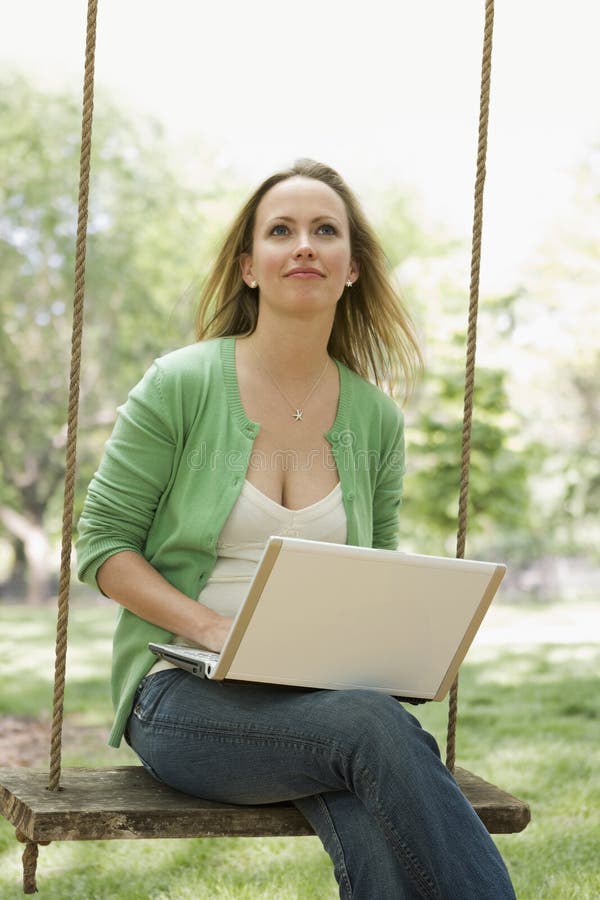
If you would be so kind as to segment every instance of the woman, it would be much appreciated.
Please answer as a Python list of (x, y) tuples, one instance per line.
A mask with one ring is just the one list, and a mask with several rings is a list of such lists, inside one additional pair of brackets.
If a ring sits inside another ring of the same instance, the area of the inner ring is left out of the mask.
[(123, 734), (152, 775), (179, 790), (217, 801), (251, 804), (292, 799), (311, 823), (331, 857), (342, 898), (416, 897), (497, 900), (514, 896), (506, 870), (490, 838), (442, 763), (434, 740), (395, 699), (370, 691), (315, 691), (255, 684), (201, 680), (152, 657), (147, 642), (176, 640), (220, 651), (267, 537), (274, 533), (367, 546), (397, 548), (404, 423), (396, 403), (375, 384), (408, 388), (420, 359), (411, 324), (388, 282), (383, 254), (353, 195), (334, 170), (307, 159), (263, 182), (233, 223), (200, 300), (197, 343), (159, 358), (127, 398), (89, 491), (81, 519), (78, 546), (80, 576), (122, 605), (115, 635), (112, 685), (116, 716), (109, 743), (118, 747)]

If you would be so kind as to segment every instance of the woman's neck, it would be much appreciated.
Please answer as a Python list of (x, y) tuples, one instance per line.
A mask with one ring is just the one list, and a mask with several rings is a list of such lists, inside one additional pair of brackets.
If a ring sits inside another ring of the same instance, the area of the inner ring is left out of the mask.
[(284, 328), (261, 327), (260, 320), (254, 332), (243, 340), (273, 376), (280, 376), (292, 381), (297, 380), (310, 379), (321, 371), (327, 360), (327, 346), (330, 334), (330, 326), (317, 328), (315, 322), (301, 323), (306, 327), (295, 327), (292, 333), (288, 322)]

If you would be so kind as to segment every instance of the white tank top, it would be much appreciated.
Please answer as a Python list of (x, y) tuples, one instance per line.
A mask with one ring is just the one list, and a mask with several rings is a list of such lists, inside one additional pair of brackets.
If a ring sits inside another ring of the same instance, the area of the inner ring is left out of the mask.
[[(296, 510), (286, 508), (269, 498), (246, 479), (242, 490), (220, 534), (217, 544), (217, 562), (209, 579), (198, 597), (202, 603), (223, 615), (233, 617), (242, 603), (267, 540), (272, 535), (294, 537), (345, 544), (347, 536), (347, 525), (340, 483), (324, 498), (309, 506)], [(162, 660), (153, 665), (149, 675), (173, 665)], [(197, 646), (193, 642), (180, 636), (175, 636), (173, 643)]]

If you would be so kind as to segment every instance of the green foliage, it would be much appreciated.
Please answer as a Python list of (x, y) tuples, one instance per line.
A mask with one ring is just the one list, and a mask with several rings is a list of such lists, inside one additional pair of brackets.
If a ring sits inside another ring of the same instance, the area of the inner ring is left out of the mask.
[[(424, 379), (407, 411), (407, 470), (401, 520), (401, 545), (426, 553), (454, 553), (460, 483), (468, 289), (467, 267), (469, 248), (445, 235), (443, 229), (427, 234), (413, 219), (413, 204), (392, 189), (382, 200), (378, 221), (380, 234), (388, 256), (396, 268), (402, 297), (417, 323), (426, 359)], [(541, 445), (522, 436), (524, 423), (512, 409), (510, 394), (511, 371), (505, 366), (490, 364), (481, 332), (491, 334), (498, 345), (504, 340), (496, 320), (505, 315), (514, 298), (482, 298), (479, 303), (480, 348), (478, 354), (473, 401), (468, 519), (469, 551), (495, 553), (508, 534), (520, 533), (520, 545), (532, 549), (529, 478), (540, 462)]]
[(572, 174), (572, 199), (564, 213), (545, 238), (524, 274), (524, 283), (508, 324), (513, 348), (513, 371), (527, 373), (527, 379), (513, 377), (512, 399), (530, 435), (545, 446), (545, 457), (531, 482), (539, 529), (543, 534), (546, 553), (575, 555), (585, 553), (598, 561), (600, 544), (600, 320), (598, 314), (598, 295), (600, 280), (600, 142), (590, 147), (589, 157)]
[[(437, 371), (430, 374), (418, 402), (418, 408), (409, 428), (409, 455), (406, 494), (401, 522), (403, 540), (414, 544), (416, 536), (432, 549), (450, 550), (457, 523), (463, 426), (462, 413), (464, 383), (458, 371)], [(514, 428), (508, 411), (504, 372), (480, 368), (477, 373), (473, 402), (474, 408), (472, 423), (469, 498), (469, 532), (471, 536), (484, 535), (490, 542), (493, 532), (527, 529), (529, 518), (528, 477), (533, 457), (510, 446)]]

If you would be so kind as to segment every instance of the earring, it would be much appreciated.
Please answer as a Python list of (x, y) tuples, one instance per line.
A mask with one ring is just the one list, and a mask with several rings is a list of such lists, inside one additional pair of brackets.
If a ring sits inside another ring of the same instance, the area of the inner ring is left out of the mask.
[(350, 288), (353, 286), (353, 283), (349, 278), (346, 283), (346, 285), (349, 289)]
[(257, 283), (254, 279), (250, 284), (250, 288), (254, 289), (257, 287)]

